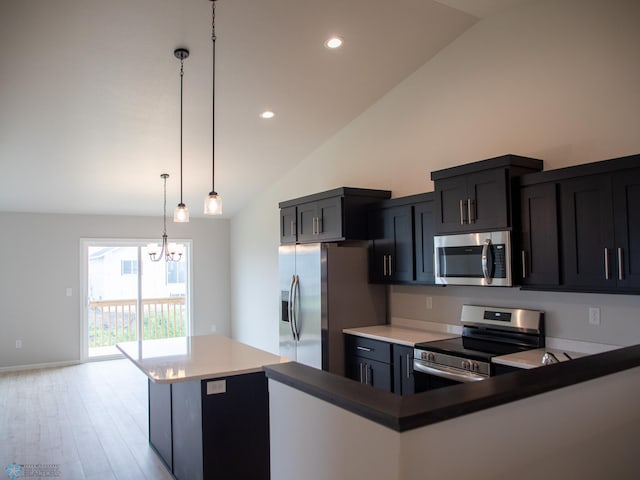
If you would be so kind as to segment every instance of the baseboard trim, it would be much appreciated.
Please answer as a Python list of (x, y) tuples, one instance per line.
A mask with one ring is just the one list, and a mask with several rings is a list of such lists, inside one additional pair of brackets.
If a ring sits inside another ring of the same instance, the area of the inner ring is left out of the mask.
[(71, 361), (53, 362), (44, 363), (24, 365), (20, 365), (5, 367), (0, 367), (0, 373), (28, 370), (32, 370), (48, 368), (52, 368), (70, 366), (79, 364), (83, 362), (76, 360)]

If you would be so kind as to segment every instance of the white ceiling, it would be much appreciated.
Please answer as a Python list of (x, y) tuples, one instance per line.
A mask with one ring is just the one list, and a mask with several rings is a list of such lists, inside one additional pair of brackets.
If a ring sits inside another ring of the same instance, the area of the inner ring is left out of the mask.
[[(0, 211), (140, 215), (162, 214), (162, 172), (168, 172), (168, 211), (179, 201), (179, 62), (172, 53), (176, 47), (187, 47), (191, 53), (184, 66), (184, 95), (183, 198), (193, 216), (202, 216), (202, 201), (211, 188), (211, 4), (210, 0), (1, 0), (0, 9)], [(216, 7), (216, 189), (223, 197), (226, 218), (232, 216), (252, 197), (282, 175), (482, 17), (524, 0), (217, 0)], [(346, 40), (342, 49), (331, 52), (322, 45), (327, 36), (338, 33)], [(268, 122), (258, 116), (266, 107), (276, 111), (276, 117)]]

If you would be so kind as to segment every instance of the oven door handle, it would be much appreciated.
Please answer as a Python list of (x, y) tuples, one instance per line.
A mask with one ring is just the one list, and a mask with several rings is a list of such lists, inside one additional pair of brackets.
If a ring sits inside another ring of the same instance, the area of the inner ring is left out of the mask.
[(467, 383), (484, 380), (488, 378), (488, 377), (468, 372), (460, 372), (459, 370), (444, 366), (438, 366), (437, 368), (426, 365), (418, 360), (414, 360), (414, 370), (424, 373), (455, 381)]

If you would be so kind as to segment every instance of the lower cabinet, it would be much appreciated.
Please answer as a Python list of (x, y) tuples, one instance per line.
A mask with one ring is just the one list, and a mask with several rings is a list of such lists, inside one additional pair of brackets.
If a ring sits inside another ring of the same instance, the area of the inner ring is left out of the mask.
[(251, 478), (268, 480), (270, 475), (269, 416), (269, 404), (267, 380), (263, 372), (258, 372), (221, 378), (180, 382), (169, 384), (155, 384), (149, 380), (149, 440), (176, 479), (182, 480)]
[(415, 393), (415, 378), (413, 372), (413, 351), (412, 347), (346, 334), (345, 341), (346, 376), (363, 384), (382, 390), (402, 395), (409, 395)]
[(361, 383), (385, 391), (392, 392), (391, 344), (384, 342), (370, 339), (353, 335), (345, 335), (345, 342), (346, 376)]

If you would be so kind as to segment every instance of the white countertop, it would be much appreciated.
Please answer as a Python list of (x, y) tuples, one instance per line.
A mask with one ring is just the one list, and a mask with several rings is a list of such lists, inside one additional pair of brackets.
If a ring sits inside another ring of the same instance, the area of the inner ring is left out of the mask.
[(440, 340), (460, 336), (455, 333), (438, 332), (400, 327), (390, 325), (378, 325), (374, 326), (344, 329), (343, 333), (355, 335), (382, 341), (404, 345), (413, 347), (417, 343)]
[(261, 371), (263, 366), (287, 362), (287, 359), (244, 344), (220, 335), (208, 335), (119, 343), (116, 347), (154, 382), (163, 383), (217, 378)]
[(546, 351), (553, 353), (560, 362), (569, 361), (569, 359), (563, 354), (566, 353), (573, 359), (589, 355), (586, 353), (575, 352), (546, 348), (539, 348), (541, 349), (536, 349), (519, 352), (511, 354), (494, 357), (492, 359), (493, 363), (516, 367), (518, 368), (529, 369), (544, 366), (542, 363), (542, 358)]

